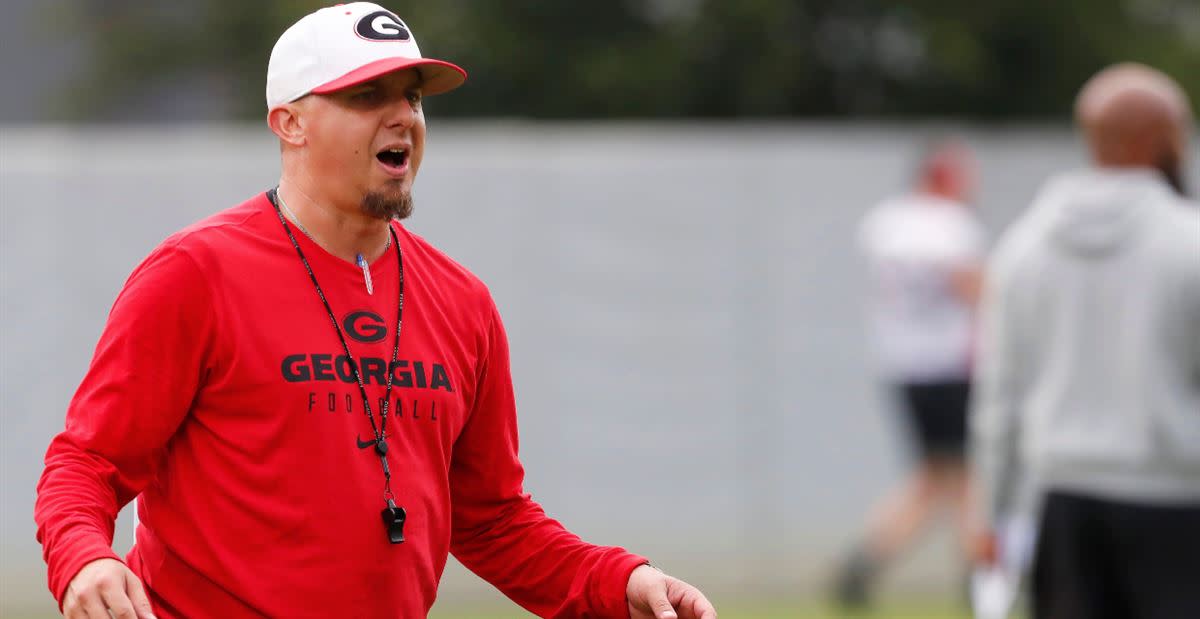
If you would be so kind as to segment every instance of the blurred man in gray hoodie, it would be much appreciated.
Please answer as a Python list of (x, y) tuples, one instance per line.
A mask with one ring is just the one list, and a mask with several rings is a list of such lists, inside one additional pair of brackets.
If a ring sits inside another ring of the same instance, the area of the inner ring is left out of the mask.
[[(1013, 512), (1017, 471), (1032, 478), (1043, 493), (1032, 583), (1034, 619), (1159, 618), (1200, 617), (1200, 210), (1184, 197), (1183, 167), (1191, 125), (1190, 102), (1176, 83), (1162, 73), (1141, 65), (1123, 64), (1106, 69), (1087, 82), (1076, 101), (1076, 117), (1092, 154), (1091, 168), (1051, 178), (1025, 214), (1006, 232), (989, 264), (982, 307), (982, 330), (971, 424), (974, 466), (980, 482), (981, 506), (989, 532)], [(980, 560), (995, 561), (993, 536), (984, 533), (978, 542)]]

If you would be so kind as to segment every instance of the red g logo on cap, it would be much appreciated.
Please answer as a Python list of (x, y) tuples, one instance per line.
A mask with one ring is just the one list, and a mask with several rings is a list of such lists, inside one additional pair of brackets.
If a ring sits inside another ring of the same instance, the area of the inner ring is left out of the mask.
[(374, 41), (408, 41), (411, 36), (407, 26), (395, 15), (387, 11), (377, 11), (366, 15), (359, 19), (356, 25), (355, 30), (359, 37)]

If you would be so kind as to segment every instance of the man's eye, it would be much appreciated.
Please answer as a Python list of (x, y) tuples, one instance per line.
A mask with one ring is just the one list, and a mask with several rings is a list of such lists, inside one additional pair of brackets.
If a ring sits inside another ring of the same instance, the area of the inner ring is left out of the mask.
[(413, 105), (416, 106), (420, 104), (422, 99), (422, 93), (419, 91), (409, 91), (406, 95), (407, 100)]

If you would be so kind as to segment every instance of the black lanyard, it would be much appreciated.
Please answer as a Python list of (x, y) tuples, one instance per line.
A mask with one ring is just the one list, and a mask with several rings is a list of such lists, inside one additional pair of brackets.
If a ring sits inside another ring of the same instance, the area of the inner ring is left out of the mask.
[(393, 227), (388, 226), (397, 260), (398, 286), (396, 324), (393, 341), (392, 357), (387, 372), (385, 397), (381, 405), (379, 424), (375, 421), (361, 372), (348, 347), (348, 343), (310, 264), (307, 260), (277, 202), (277, 189), (271, 189), (267, 194), (287, 235), (305, 268), (336, 332), (358, 385), (365, 413), (371, 425), (375, 440), (373, 444), (380, 461), (385, 480), (384, 495), (386, 506), (381, 512), (390, 542), (395, 544), (404, 542), (403, 529), (406, 519), (406, 510), (397, 506), (390, 484), (391, 476), (387, 458), (386, 426), (391, 399), (394, 375), (397, 365), (404, 296), (404, 278), (402, 252)]

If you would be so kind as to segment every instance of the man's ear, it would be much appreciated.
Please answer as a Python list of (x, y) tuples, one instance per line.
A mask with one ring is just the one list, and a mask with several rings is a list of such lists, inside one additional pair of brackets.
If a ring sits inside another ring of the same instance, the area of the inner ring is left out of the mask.
[(268, 126), (282, 141), (293, 146), (302, 146), (306, 140), (304, 123), (302, 118), (303, 106), (296, 103), (288, 103), (271, 109), (268, 113)]

